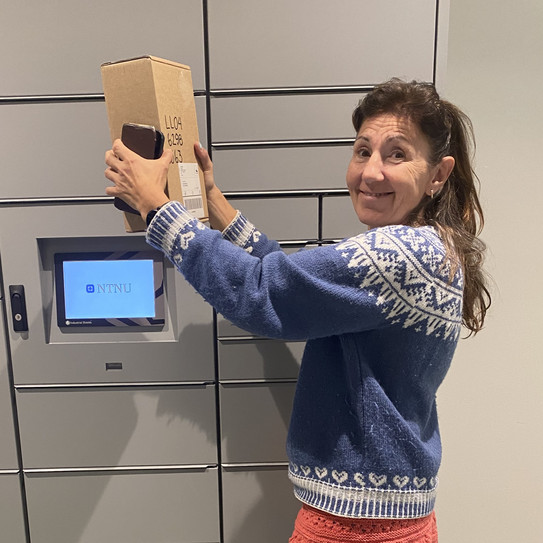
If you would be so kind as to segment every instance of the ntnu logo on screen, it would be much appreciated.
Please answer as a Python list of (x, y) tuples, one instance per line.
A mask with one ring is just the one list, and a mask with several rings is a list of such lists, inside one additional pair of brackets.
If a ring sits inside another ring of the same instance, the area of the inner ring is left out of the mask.
[(86, 293), (111, 294), (126, 294), (131, 293), (131, 283), (107, 283), (103, 284), (86, 284)]

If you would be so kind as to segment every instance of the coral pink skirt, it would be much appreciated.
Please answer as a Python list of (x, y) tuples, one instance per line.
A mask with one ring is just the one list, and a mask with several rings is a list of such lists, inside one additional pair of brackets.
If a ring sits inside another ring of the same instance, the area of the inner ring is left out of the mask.
[(294, 532), (288, 543), (336, 543), (359, 542), (386, 543), (438, 543), (437, 527), (435, 513), (421, 519), (354, 519), (341, 517), (320, 511), (304, 504), (296, 519)]

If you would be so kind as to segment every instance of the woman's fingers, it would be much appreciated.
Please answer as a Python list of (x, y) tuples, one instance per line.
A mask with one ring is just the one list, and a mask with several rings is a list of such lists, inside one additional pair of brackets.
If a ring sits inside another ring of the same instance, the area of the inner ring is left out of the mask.
[(173, 157), (173, 153), (171, 149), (169, 148), (165, 148), (159, 160), (164, 163), (165, 167), (167, 168), (172, 161)]
[(216, 187), (214, 179), (213, 168), (213, 164), (206, 149), (203, 148), (200, 143), (195, 143), (194, 146), (195, 154), (198, 161), (201, 169), (204, 175), (204, 180), (206, 192), (209, 196), (210, 191), (214, 190)]
[(213, 169), (213, 165), (208, 153), (206, 149), (202, 147), (198, 141), (194, 146), (195, 153), (198, 160), (201, 168), (204, 173)]
[(127, 159), (132, 155), (137, 155), (127, 147), (124, 144), (121, 139), (116, 139), (113, 143), (112, 147), (112, 151), (117, 158), (122, 161)]

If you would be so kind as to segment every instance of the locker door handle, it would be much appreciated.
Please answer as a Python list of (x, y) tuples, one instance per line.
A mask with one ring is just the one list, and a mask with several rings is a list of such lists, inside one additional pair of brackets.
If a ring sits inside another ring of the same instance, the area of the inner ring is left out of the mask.
[(9, 287), (11, 304), (13, 329), (17, 332), (23, 332), (28, 331), (27, 313), (24, 286), (22, 285), (10, 285)]

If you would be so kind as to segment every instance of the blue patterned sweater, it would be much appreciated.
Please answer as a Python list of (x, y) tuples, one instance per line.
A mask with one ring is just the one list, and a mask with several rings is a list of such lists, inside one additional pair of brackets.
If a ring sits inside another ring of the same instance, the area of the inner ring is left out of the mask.
[(289, 473), (297, 498), (309, 505), (340, 516), (360, 518), (415, 518), (429, 515), (434, 507), (441, 454), (435, 395), (449, 367), (461, 330), (463, 277), (459, 269), (452, 279), (442, 243), (434, 228), (396, 225), (374, 229), (336, 244), (287, 254), (239, 214), (222, 234), (195, 220), (178, 202), (170, 202), (157, 213), (147, 232), (147, 242), (164, 252), (196, 290), (225, 317), (242, 328), (259, 335), (290, 340), (307, 340), (297, 386), (287, 442)]

